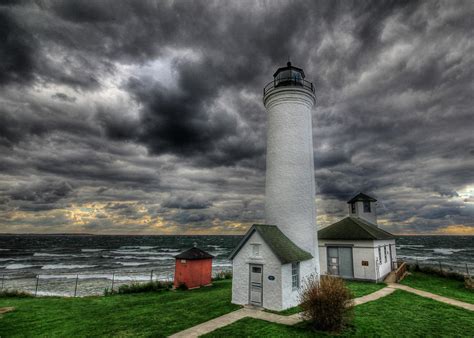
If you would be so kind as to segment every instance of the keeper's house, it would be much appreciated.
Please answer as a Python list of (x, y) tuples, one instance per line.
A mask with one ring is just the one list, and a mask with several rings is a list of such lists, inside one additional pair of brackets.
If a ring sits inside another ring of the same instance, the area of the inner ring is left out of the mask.
[(388, 232), (379, 228), (377, 224), (375, 199), (363, 193), (360, 193), (348, 201), (349, 211), (349, 216), (333, 224), (319, 230), (318, 235), (320, 266), (322, 274), (338, 275), (344, 278), (377, 281), (382, 281), (396, 266), (396, 258), (395, 237)]

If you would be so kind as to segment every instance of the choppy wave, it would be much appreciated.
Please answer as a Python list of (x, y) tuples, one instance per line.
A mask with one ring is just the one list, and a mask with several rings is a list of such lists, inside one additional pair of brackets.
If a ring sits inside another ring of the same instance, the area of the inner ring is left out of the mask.
[(39, 275), (38, 277), (41, 279), (75, 279), (77, 278), (81, 280), (96, 279), (102, 279), (120, 281), (146, 281), (150, 280), (150, 274), (131, 275), (105, 274), (82, 274), (84, 275), (78, 274), (56, 274), (58, 275), (50, 274), (45, 275)]
[(31, 259), (28, 257), (16, 258), (10, 257), (12, 258), (0, 258), (0, 261), (23, 261)]
[(145, 260), (154, 260), (159, 261), (170, 260), (174, 260), (174, 257), (172, 256), (139, 256), (141, 257), (133, 256), (126, 256), (128, 255), (122, 256), (110, 256), (104, 255), (101, 257), (108, 258), (119, 259), (123, 259), (138, 260), (136, 259)]
[(139, 266), (151, 264), (147, 262), (116, 262), (119, 264), (125, 266)]
[(50, 265), (45, 265), (40, 269), (45, 270), (64, 269), (77, 269), (92, 268), (98, 266), (96, 265), (76, 265), (58, 264), (48, 264)]
[(441, 257), (425, 256), (415, 256), (407, 255), (397, 254), (397, 257), (400, 258), (410, 260), (415, 260), (422, 261), (433, 260), (435, 261), (441, 259), (445, 259), (445, 257)]
[(136, 250), (136, 249), (140, 250), (144, 249), (144, 250), (156, 248), (158, 247), (154, 246), (122, 246), (118, 249), (121, 250), (119, 249), (130, 250), (128, 249)]
[(6, 269), (10, 270), (25, 269), (34, 267), (36, 265), (24, 264), (9, 264), (11, 265), (6, 265), (5, 268)]
[(137, 251), (119, 250), (113, 250), (115, 251), (110, 251), (110, 253), (124, 255), (161, 255), (164, 254), (159, 252), (153, 251)]
[(464, 250), (466, 249), (461, 249), (443, 248), (434, 248), (433, 251), (435, 253), (437, 253), (445, 255), (450, 255), (456, 252), (466, 251)]
[(84, 257), (80, 255), (68, 254), (61, 254), (43, 253), (34, 253), (33, 256), (36, 257)]

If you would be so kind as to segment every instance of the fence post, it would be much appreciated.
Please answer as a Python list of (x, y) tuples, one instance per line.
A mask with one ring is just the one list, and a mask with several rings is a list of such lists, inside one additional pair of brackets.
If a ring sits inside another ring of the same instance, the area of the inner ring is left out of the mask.
[(442, 272), (443, 271), (442, 268), (441, 261), (438, 261), (440, 270)]
[(35, 296), (37, 296), (38, 287), (39, 281), (39, 275), (36, 275), (36, 281), (35, 292)]
[(467, 263), (465, 263), (467, 276), (471, 277), (470, 276), (469, 271)]
[(153, 282), (153, 270), (151, 270), (150, 277), (150, 282)]
[(76, 275), (75, 288), (74, 292), (74, 296), (75, 298), (77, 293), (78, 279), (78, 274)]
[(113, 293), (114, 285), (114, 278), (115, 274), (114, 272), (112, 276), (112, 281), (111, 290)]

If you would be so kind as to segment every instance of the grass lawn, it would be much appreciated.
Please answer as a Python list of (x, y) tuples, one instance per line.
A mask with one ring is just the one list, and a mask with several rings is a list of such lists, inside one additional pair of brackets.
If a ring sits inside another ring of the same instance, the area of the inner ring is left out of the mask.
[(466, 302), (474, 304), (474, 292), (465, 288), (463, 282), (455, 280), (434, 275), (427, 274), (420, 272), (413, 272), (400, 282), (405, 285), (425, 291)]
[(230, 303), (231, 297), (231, 280), (214, 282), (213, 287), (187, 291), (148, 293), (119, 295), (104, 297), (66, 298), (53, 297), (35, 298), (0, 298), (0, 307), (12, 306), (17, 309), (13, 312), (5, 314), (0, 320), (0, 337), (23, 336), (74, 337), (85, 336), (166, 336), (235, 310), (240, 307)]
[(358, 281), (345, 281), (347, 286), (352, 292), (353, 293), (355, 298), (361, 297), (379, 290), (387, 286), (385, 283), (364, 282)]
[[(346, 281), (345, 282), (347, 286), (352, 292), (354, 295), (354, 299), (374, 292), (386, 287), (385, 283), (364, 282), (358, 281)], [(298, 306), (281, 311), (277, 311), (265, 310), (272, 313), (276, 313), (282, 315), (292, 315), (296, 313), (301, 312), (301, 308)]]
[[(392, 294), (376, 301), (363, 304), (355, 307), (355, 315), (353, 326), (342, 332), (340, 336), (348, 336), (371, 337), (375, 336), (394, 337), (419, 337), (432, 336), (455, 337), (474, 336), (474, 313), (469, 311), (398, 290)], [(250, 318), (245, 318), (232, 324), (212, 332), (204, 337), (304, 337), (325, 336), (325, 333), (312, 331), (303, 323), (293, 326), (287, 326)]]

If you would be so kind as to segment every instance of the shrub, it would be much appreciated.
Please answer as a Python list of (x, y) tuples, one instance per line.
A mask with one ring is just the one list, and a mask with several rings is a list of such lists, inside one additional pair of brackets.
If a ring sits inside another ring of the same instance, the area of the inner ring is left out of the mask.
[(474, 291), (474, 278), (469, 276), (466, 276), (464, 281), (464, 285), (466, 289), (473, 291)]
[(409, 271), (420, 272), (427, 274), (439, 276), (460, 281), (464, 281), (464, 275), (460, 273), (451, 270), (444, 270), (446, 269), (440, 270), (439, 268), (432, 266), (421, 266), (417, 263), (415, 264), (408, 264), (408, 269)]
[(230, 271), (220, 271), (211, 279), (214, 281), (221, 280), (232, 279), (232, 272)]
[(317, 275), (313, 275), (304, 281), (300, 294), (300, 306), (303, 311), (303, 318), (308, 321), (311, 326), (316, 330), (335, 331), (339, 331), (349, 324), (353, 316), (353, 296), (350, 290), (346, 286), (342, 279), (332, 276), (321, 276), (319, 280)]
[(169, 282), (157, 281), (151, 281), (153, 282), (141, 283), (137, 282), (133, 282), (130, 284), (126, 284), (119, 286), (118, 290), (111, 290), (107, 288), (104, 289), (104, 296), (116, 294), (129, 294), (133, 293), (152, 292), (157, 292), (171, 289), (173, 283)]
[(151, 282), (144, 283), (134, 282), (130, 283), (132, 284), (127, 284), (119, 286), (118, 291), (119, 294), (142, 293), (143, 292), (155, 292), (159, 291), (168, 290), (172, 287), (172, 282), (153, 281)]
[(23, 298), (28, 297), (32, 297), (34, 296), (30, 293), (22, 291), (16, 290), (3, 290), (1, 291), (0, 292), (0, 297), (18, 297)]
[(185, 283), (180, 283), (176, 289), (179, 290), (184, 291), (188, 290), (188, 288)]

